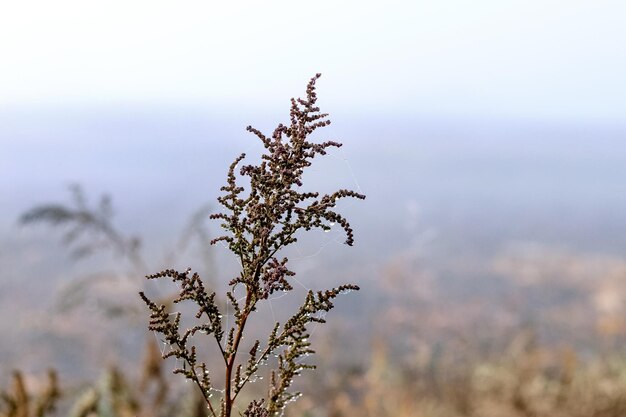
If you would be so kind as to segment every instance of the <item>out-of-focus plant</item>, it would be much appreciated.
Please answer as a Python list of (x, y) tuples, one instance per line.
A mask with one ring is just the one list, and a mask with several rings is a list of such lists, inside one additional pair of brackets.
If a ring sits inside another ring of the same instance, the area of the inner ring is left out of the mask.
[[(142, 238), (137, 235), (130, 235), (114, 224), (114, 210), (111, 197), (105, 194), (100, 197), (97, 204), (91, 204), (81, 185), (74, 184), (69, 187), (71, 199), (69, 204), (59, 203), (45, 203), (31, 208), (20, 215), (19, 222), (23, 225), (34, 225), (40, 223), (64, 230), (61, 241), (69, 250), (72, 258), (76, 260), (109, 251), (120, 261), (115, 263), (119, 270), (130, 267), (132, 272), (118, 270), (76, 278), (64, 286), (58, 297), (57, 306), (61, 312), (72, 310), (89, 299), (94, 299), (97, 306), (109, 317), (120, 316), (136, 316), (137, 312), (135, 306), (110, 297), (102, 296), (95, 286), (115, 281), (120, 279), (130, 281), (131, 287), (143, 289), (143, 281), (136, 280), (137, 274), (145, 274), (150, 270), (142, 252)], [(182, 232), (176, 248), (171, 251), (170, 261), (183, 254), (192, 244), (194, 240), (200, 243), (202, 261), (205, 270), (212, 271), (214, 267), (212, 255), (206, 248), (210, 240), (206, 220), (211, 211), (210, 205), (203, 205), (192, 214)]]
[[(163, 378), (160, 369), (161, 359), (159, 355), (158, 362), (144, 364), (143, 376), (140, 384), (136, 384), (129, 376), (116, 367), (109, 367), (96, 382), (81, 390), (79, 396), (74, 399), (68, 414), (69, 417), (190, 417), (201, 417), (206, 415), (206, 407), (203, 400), (197, 392), (188, 389), (174, 399), (167, 394), (170, 390)], [(145, 388), (154, 383), (157, 389), (152, 393)]]
[[(281, 250), (297, 241), (296, 233), (317, 228), (328, 231), (337, 223), (346, 234), (346, 244), (353, 245), (353, 231), (347, 220), (334, 209), (341, 198), (365, 199), (363, 194), (343, 189), (327, 195), (303, 190), (302, 174), (312, 163), (314, 157), (326, 154), (328, 148), (342, 146), (337, 142), (312, 143), (308, 137), (319, 128), (331, 123), (316, 105), (317, 98), (315, 87), (319, 74), (309, 81), (304, 99), (291, 99), (290, 125), (280, 124), (269, 138), (253, 127), (246, 128), (261, 140), (266, 150), (259, 165), (243, 165), (236, 171), (246, 154), (238, 156), (228, 170), (226, 185), (220, 189), (225, 193), (217, 199), (225, 210), (210, 217), (221, 221), (225, 234), (213, 240), (212, 244), (223, 242), (239, 260), (242, 271), (230, 281), (226, 297), (234, 315), (232, 326), (224, 325), (222, 313), (216, 301), (216, 293), (207, 291), (199, 275), (188, 270), (181, 272), (169, 269), (147, 277), (151, 279), (168, 277), (181, 286), (180, 294), (175, 303), (190, 301), (196, 304), (198, 324), (186, 330), (181, 329), (181, 313), (170, 314), (165, 305), (152, 301), (142, 291), (141, 296), (151, 311), (149, 329), (162, 334), (170, 349), (162, 357), (175, 357), (181, 365), (173, 371), (198, 385), (212, 417), (230, 417), (240, 394), (248, 383), (261, 377), (259, 373), (271, 355), (277, 357), (277, 367), (271, 371), (267, 396), (250, 402), (242, 415), (249, 417), (281, 416), (286, 405), (301, 395), (291, 389), (294, 379), (305, 369), (314, 369), (313, 365), (303, 361), (313, 352), (308, 326), (313, 323), (325, 323), (324, 313), (333, 308), (333, 301), (339, 294), (359, 289), (356, 285), (342, 285), (327, 291), (309, 291), (301, 307), (282, 325), (276, 322), (265, 344), (258, 339), (244, 348), (243, 338), (249, 318), (259, 305), (275, 293), (286, 293), (293, 289), (289, 279), (296, 274), (287, 267), (288, 259), (276, 257)], [(213, 338), (223, 362), (224, 382), (216, 389), (206, 362), (199, 359), (193, 338), (201, 334)], [(246, 188), (238, 182), (237, 173), (243, 178), (247, 177)], [(211, 398), (217, 391), (221, 397), (216, 402)], [(248, 356), (240, 359), (244, 349)], [(237, 290), (242, 290), (242, 296), (236, 295)]]
[(41, 417), (49, 415), (55, 411), (57, 403), (60, 397), (60, 393), (56, 371), (50, 370), (47, 375), (47, 380), (40, 392), (36, 393), (29, 392), (22, 373), (18, 371), (13, 372), (13, 380), (12, 389), (5, 391), (0, 391), (0, 417)]
[(40, 222), (48, 223), (53, 226), (69, 227), (69, 229), (63, 236), (62, 242), (72, 248), (71, 253), (74, 258), (80, 258), (85, 257), (105, 248), (109, 248), (131, 261), (135, 266), (144, 266), (140, 253), (140, 239), (135, 236), (126, 236), (113, 225), (113, 210), (111, 197), (105, 194), (101, 197), (99, 203), (93, 207), (89, 206), (82, 187), (74, 183), (70, 188), (72, 199), (72, 204), (68, 205), (53, 203), (36, 206), (23, 213), (20, 217), (20, 223), (25, 225)]

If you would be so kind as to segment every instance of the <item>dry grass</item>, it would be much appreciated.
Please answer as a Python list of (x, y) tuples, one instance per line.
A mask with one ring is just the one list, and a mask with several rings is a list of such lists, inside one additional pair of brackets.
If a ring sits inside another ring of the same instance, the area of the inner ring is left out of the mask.
[(522, 331), (499, 358), (488, 360), (466, 358), (462, 360), (454, 352), (447, 353), (420, 366), (408, 366), (391, 356), (386, 346), (379, 344), (374, 348), (369, 367), (362, 373), (350, 375), (337, 373), (334, 387), (326, 391), (328, 397), (309, 398), (290, 409), (288, 416), (329, 417), (355, 416), (434, 417), (619, 417), (626, 415), (626, 358), (615, 355), (609, 358), (597, 358), (583, 362), (569, 349), (548, 350), (536, 347), (530, 334)]
[[(386, 417), (623, 417), (626, 413), (626, 357), (615, 355), (582, 360), (570, 349), (546, 349), (536, 345), (532, 332), (522, 331), (509, 344), (508, 348), (495, 358), (481, 359), (472, 354), (452, 349), (439, 353), (410, 352), (422, 358), (411, 362), (391, 354), (391, 347), (381, 342), (374, 343), (367, 369), (337, 369), (315, 377), (320, 388), (289, 407), (285, 416), (294, 417)], [(204, 416), (202, 402), (188, 386), (166, 386), (163, 377), (162, 362), (147, 360), (141, 378), (135, 379), (115, 369), (106, 370), (100, 380), (76, 390), (64, 392), (64, 402), (71, 405), (54, 414), (50, 405), (58, 399), (59, 391), (55, 381), (44, 375), (40, 381), (17, 374), (12, 385), (1, 393), (0, 417), (24, 417), (50, 415), (67, 415), (79, 417), (141, 416), (146, 417), (175, 416)], [(147, 349), (147, 358), (155, 355)]]

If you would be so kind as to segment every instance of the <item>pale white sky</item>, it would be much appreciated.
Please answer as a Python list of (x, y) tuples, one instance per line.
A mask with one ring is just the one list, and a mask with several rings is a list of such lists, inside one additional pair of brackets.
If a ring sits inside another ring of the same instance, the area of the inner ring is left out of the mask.
[(287, 98), (302, 91), (307, 79), (317, 71), (323, 72), (324, 99), (335, 107), (358, 113), (411, 114), (579, 120), (623, 123), (626, 106), (626, 1), (527, 0), (523, 1), (492, 0), (368, 1), (168, 1), (57, 1), (5, 1), (0, 4), (0, 107), (130, 103), (149, 104), (172, 103), (203, 103), (233, 108), (244, 99), (251, 106), (284, 107)]

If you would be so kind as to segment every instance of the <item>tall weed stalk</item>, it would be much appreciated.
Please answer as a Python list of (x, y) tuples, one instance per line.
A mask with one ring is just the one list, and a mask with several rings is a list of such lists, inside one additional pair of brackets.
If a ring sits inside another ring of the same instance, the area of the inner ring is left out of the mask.
[[(288, 258), (279, 256), (281, 250), (297, 241), (299, 232), (318, 228), (328, 232), (335, 223), (344, 230), (347, 245), (353, 245), (353, 231), (347, 219), (336, 211), (337, 202), (344, 198), (365, 199), (364, 195), (351, 190), (341, 189), (331, 194), (322, 195), (318, 192), (303, 190), (302, 175), (316, 156), (324, 156), (329, 148), (340, 147), (340, 143), (333, 141), (318, 143), (310, 142), (309, 137), (313, 132), (330, 124), (326, 114), (317, 107), (316, 82), (321, 75), (317, 74), (307, 85), (306, 98), (291, 99), (290, 121), (288, 125), (279, 124), (270, 137), (250, 126), (246, 129), (261, 141), (265, 150), (258, 165), (243, 165), (246, 154), (240, 154), (228, 168), (226, 184), (221, 188), (222, 194), (217, 200), (224, 209), (210, 217), (221, 222), (224, 234), (212, 240), (211, 244), (222, 242), (239, 260), (242, 270), (228, 284), (225, 300), (234, 313), (234, 324), (226, 324), (215, 292), (208, 292), (200, 276), (189, 269), (182, 272), (168, 269), (147, 277), (148, 279), (169, 278), (180, 286), (180, 292), (174, 302), (190, 301), (196, 304), (198, 324), (186, 329), (181, 328), (181, 313), (170, 314), (166, 306), (149, 299), (142, 291), (140, 295), (151, 311), (149, 329), (161, 334), (170, 348), (162, 357), (174, 357), (180, 365), (174, 371), (197, 385), (205, 399), (211, 417), (230, 417), (241, 392), (248, 383), (258, 378), (262, 367), (267, 366), (270, 355), (277, 357), (276, 367), (271, 370), (266, 396), (250, 401), (243, 415), (247, 417), (265, 417), (281, 415), (286, 405), (301, 395), (292, 389), (293, 380), (305, 369), (315, 369), (313, 365), (303, 362), (304, 357), (314, 353), (309, 338), (309, 326), (314, 323), (325, 323), (324, 314), (333, 308), (333, 301), (340, 294), (359, 289), (356, 285), (348, 284), (324, 291), (309, 290), (301, 306), (283, 323), (276, 322), (266, 341), (256, 340), (246, 347), (242, 341), (250, 317), (261, 303), (267, 300), (275, 293), (290, 292), (293, 288), (289, 279), (296, 274), (288, 268)], [(224, 378), (221, 383), (211, 379), (217, 370), (209, 369), (207, 362), (198, 357), (197, 346), (199, 336), (210, 337), (220, 352)], [(236, 287), (242, 287), (246, 295), (238, 300), (235, 295)], [(248, 186), (244, 188), (240, 183), (243, 177), (247, 177)], [(241, 359), (243, 349), (248, 356)], [(212, 396), (219, 392), (219, 400)]]

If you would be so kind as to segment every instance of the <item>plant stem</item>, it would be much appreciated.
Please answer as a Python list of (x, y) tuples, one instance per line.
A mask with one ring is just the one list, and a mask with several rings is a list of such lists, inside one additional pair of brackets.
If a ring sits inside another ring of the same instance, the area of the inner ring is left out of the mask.
[(232, 409), (236, 395), (231, 396), (232, 386), (232, 373), (235, 363), (236, 357), (248, 316), (253, 307), (252, 294), (251, 290), (247, 290), (245, 307), (237, 326), (237, 330), (226, 365), (225, 384), (225, 417), (230, 417), (231, 415)]
[[(198, 377), (195, 369), (191, 362), (186, 358), (182, 358), (189, 366), (194, 376), (193, 381), (200, 389), (200, 391), (206, 402), (211, 413), (212, 417), (217, 417), (217, 415), (211, 404), (210, 400), (202, 386), (199, 377)], [(181, 348), (179, 344), (175, 344), (177, 345), (179, 349)]]

